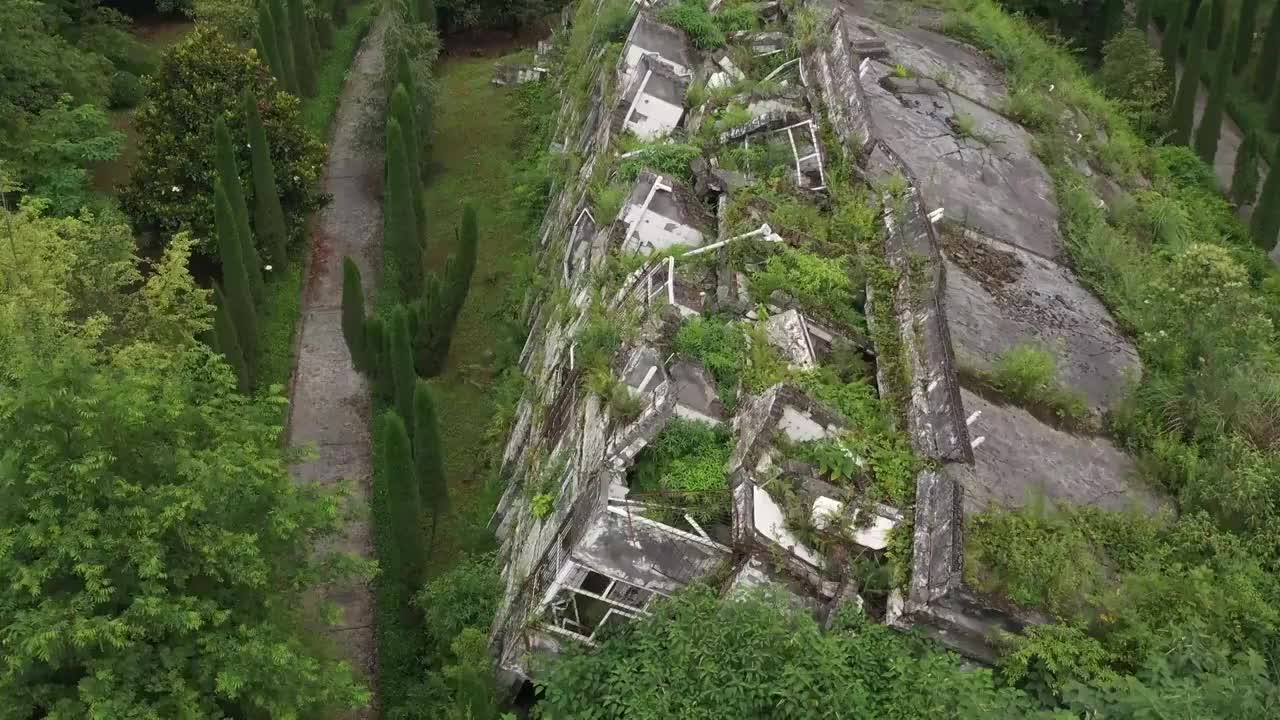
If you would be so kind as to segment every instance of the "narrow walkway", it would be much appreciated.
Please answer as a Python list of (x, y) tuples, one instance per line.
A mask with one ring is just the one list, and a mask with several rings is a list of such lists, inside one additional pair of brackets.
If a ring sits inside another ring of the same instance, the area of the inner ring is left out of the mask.
[[(364, 378), (353, 368), (341, 328), (342, 260), (350, 255), (361, 268), (367, 292), (374, 287), (382, 237), (381, 189), (383, 170), (383, 153), (366, 146), (370, 114), (379, 112), (381, 95), (378, 83), (384, 68), (385, 15), (374, 23), (351, 67), (337, 110), (323, 184), (332, 199), (312, 227), (291, 391), (289, 441), (292, 446), (315, 446), (316, 457), (292, 469), (298, 482), (330, 485), (344, 478), (352, 483), (351, 507), (356, 513), (338, 547), (365, 558), (373, 555), (368, 515), (371, 475), (370, 394)], [(344, 617), (337, 627), (326, 630), (334, 645), (376, 693), (376, 653), (372, 588), (363, 583), (351, 586), (323, 588), (322, 598), (340, 607)], [(353, 720), (376, 718), (376, 696), (372, 707), (350, 715)]]

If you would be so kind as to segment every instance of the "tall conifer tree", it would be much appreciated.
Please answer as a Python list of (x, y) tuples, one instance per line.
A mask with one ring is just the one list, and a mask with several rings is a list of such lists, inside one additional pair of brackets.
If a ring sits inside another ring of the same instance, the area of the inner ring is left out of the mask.
[(255, 302), (260, 304), (264, 300), (265, 294), (262, 265), (249, 221), (249, 216), (242, 183), (229, 130), (222, 118), (215, 120), (215, 156), (219, 182), (223, 187), (232, 210), (238, 236), (242, 245), (241, 255), (250, 284)]
[(1257, 94), (1262, 100), (1269, 97), (1275, 85), (1277, 71), (1280, 66), (1280, 4), (1277, 4), (1271, 14), (1266, 32), (1264, 36), (1261, 50), (1257, 61), (1254, 86)]
[(243, 264), (242, 245), (239, 238), (234, 215), (222, 184), (215, 182), (215, 224), (222, 269), (222, 280), (228, 307), (248, 372), (251, 386), (254, 380), (258, 348), (256, 312), (249, 280)]
[(394, 391), (394, 399), (397, 412), (401, 415), (410, 431), (414, 428), (413, 409), (414, 386), (417, 380), (417, 376), (414, 366), (412, 343), (409, 331), (408, 310), (400, 305), (394, 311), (391, 318), (390, 337), (390, 366)]
[(421, 503), (415, 474), (409, 433), (404, 421), (396, 412), (389, 410), (383, 416), (383, 443), (382, 476), (386, 484), (388, 512), (397, 567), (389, 569), (399, 582), (403, 600), (408, 602), (420, 588), (423, 578), (425, 544), (422, 536), (421, 519)]
[(418, 380), (415, 385), (414, 406), (414, 451), (415, 467), (423, 509), (431, 518), (428, 542), (433, 543), (439, 518), (448, 512), (449, 504), (448, 488), (444, 470), (436, 409), (428, 384), (422, 380)]
[(299, 89), (304, 97), (313, 97), (316, 92), (316, 62), (313, 49), (312, 30), (301, 0), (288, 0), (286, 12), (289, 18), (289, 30), (293, 47), (295, 68)]
[(261, 243), (269, 250), (274, 273), (282, 273), (287, 267), (289, 260), (287, 250), (288, 234), (276, 182), (274, 165), (270, 152), (270, 146), (259, 110), (257, 100), (250, 89), (246, 88), (242, 97), (251, 152), (253, 184), (255, 201), (254, 216), (254, 229)]
[(1180, 49), (1191, 5), (1188, 0), (1178, 0), (1167, 17), (1162, 39), (1161, 54), (1165, 62), (1166, 70), (1171, 76), (1175, 73), (1180, 54)]
[(1234, 72), (1239, 73), (1247, 64), (1252, 52), (1259, 0), (1243, 0), (1236, 27), (1236, 35), (1234, 57)]
[(298, 77), (289, 17), (282, 0), (261, 0), (268, 10), (276, 38), (276, 47), (282, 67), (283, 75), (280, 79), (289, 92), (298, 96), (302, 95)]
[(258, 24), (257, 33), (259, 46), (267, 63), (273, 74), (281, 85), (285, 86), (284, 70), (278, 50), (276, 29), (272, 20), (269, 8), (265, 2), (258, 6)]
[(1231, 200), (1240, 206), (1252, 204), (1257, 193), (1259, 169), (1258, 165), (1259, 153), (1257, 134), (1249, 130), (1245, 136), (1237, 153), (1230, 191)]
[(1231, 80), (1234, 60), (1234, 49), (1235, 33), (1227, 32), (1217, 58), (1217, 64), (1208, 102), (1196, 132), (1195, 145), (1196, 152), (1208, 165), (1212, 166), (1217, 152), (1221, 130), (1227, 88)]
[(410, 159), (411, 194), (420, 234), (425, 229), (427, 221), (425, 210), (425, 201), (422, 188), (420, 171), (423, 161), (416, 119), (407, 90), (401, 83), (397, 85), (391, 96), (390, 107), (391, 116), (397, 120), (404, 135), (406, 150)]
[(1152, 7), (1154, 0), (1138, 0), (1135, 22), (1135, 27), (1146, 37), (1152, 18)]
[(1215, 50), (1219, 48), (1225, 31), (1227, 31), (1227, 6), (1228, 0), (1204, 0), (1211, 3), (1210, 24), (1207, 47)]
[(214, 335), (220, 352), (226, 359), (236, 376), (240, 392), (247, 394), (253, 389), (247, 363), (241, 346), (229, 304), (219, 284), (215, 282), (213, 286), (215, 298), (214, 315)]
[(1170, 143), (1188, 145), (1191, 141), (1194, 122), (1195, 99), (1199, 88), (1199, 79), (1207, 42), (1209, 23), (1209, 8), (1202, 4), (1197, 13), (1189, 47), (1187, 61), (1184, 65), (1182, 76), (1177, 88), (1172, 113)]
[(1280, 166), (1280, 143), (1276, 152), (1271, 159), (1270, 168), (1257, 203), (1254, 208), (1251, 224), (1255, 240), (1259, 247), (1269, 252), (1274, 248), (1280, 231), (1280, 172), (1273, 171)]
[(343, 334), (355, 368), (362, 372), (368, 372), (369, 362), (365, 334), (366, 319), (362, 283), (359, 268), (350, 257), (345, 257), (343, 263), (342, 322)]
[(423, 267), (423, 248), (413, 194), (417, 185), (412, 179), (411, 160), (400, 124), (393, 116), (386, 121), (386, 152), (387, 180), (385, 226), (385, 241), (396, 255), (399, 275), (399, 283), (403, 297), (408, 300), (420, 297), (422, 289)]

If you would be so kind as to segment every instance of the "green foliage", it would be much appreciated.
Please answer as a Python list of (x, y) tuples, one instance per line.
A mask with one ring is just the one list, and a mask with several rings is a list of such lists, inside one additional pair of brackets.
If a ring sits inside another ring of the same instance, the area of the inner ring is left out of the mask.
[(417, 596), (416, 605), (422, 610), (424, 629), (429, 639), (443, 652), (458, 635), (468, 628), (488, 628), (492, 622), (503, 588), (496, 558), (492, 554), (469, 556), (442, 574), (432, 578)]
[(1170, 74), (1177, 65), (1186, 27), (1192, 23), (1194, 9), (1199, 5), (1188, 0), (1178, 0), (1172, 11), (1166, 15), (1165, 31), (1162, 38), (1161, 55)]
[(439, 423), (436, 405), (428, 384), (422, 380), (416, 380), (413, 402), (414, 430), (413, 443), (415, 470), (422, 506), (431, 519), (428, 541), (433, 543), (439, 519), (449, 512), (449, 498), (439, 434)]
[[(332, 50), (324, 58), (317, 72), (317, 95), (304, 104), (303, 114), (305, 126), (318, 138), (327, 138), (332, 121), (336, 114), (341, 94), (350, 69), (363, 40), (371, 27), (376, 14), (381, 7), (379, 3), (365, 3), (353, 9), (353, 15), (336, 33)], [(336, 3), (335, 8), (342, 7), (341, 3)]]
[(111, 77), (108, 101), (108, 107), (112, 109), (125, 109), (132, 108), (141, 102), (144, 92), (142, 82), (137, 75), (128, 71), (123, 70), (115, 72)]
[[(341, 535), (341, 498), (293, 482), (287, 467), (295, 458), (281, 448), (278, 397), (249, 398), (235, 391), (235, 379), (218, 357), (189, 339), (175, 347), (144, 340), (106, 349), (77, 341), (72, 334), (10, 375), (0, 405), (0, 438), (5, 449), (0, 466), (0, 494), (9, 499), (0, 510), (7, 550), (0, 554), (0, 571), (11, 580), (0, 589), (0, 622), (6, 628), (0, 684), (5, 717), (30, 717), (53, 713), (71, 717), (314, 717), (366, 705), (370, 696), (347, 668), (313, 644), (318, 618), (309, 616), (305, 590), (317, 583), (358, 581), (341, 568), (354, 569), (349, 561), (324, 550)], [(5, 342), (25, 344), (16, 333)]]
[(1129, 29), (1121, 32), (1103, 46), (1103, 60), (1098, 77), (1102, 90), (1117, 101), (1140, 131), (1151, 133), (1162, 124), (1167, 114), (1169, 81), (1164, 62), (1158, 52), (1147, 43), (1145, 32)]
[(617, 166), (617, 177), (624, 184), (633, 184), (643, 170), (648, 169), (660, 175), (677, 178), (686, 183), (693, 182), (691, 162), (701, 156), (701, 149), (695, 145), (673, 142), (645, 143), (633, 148), (625, 148), (629, 156), (619, 162)]
[[(87, 167), (94, 163), (112, 160), (120, 153), (123, 136), (111, 128), (107, 116), (98, 108), (88, 104), (73, 106), (64, 99), (60, 99), (29, 118), (31, 125), (24, 129), (24, 145), (8, 149), (0, 160), (8, 159), (13, 163), (14, 179), (22, 183), (25, 190), (46, 200), (53, 211), (59, 214), (74, 214), (90, 203)], [(0, 150), (5, 141), (0, 138)]]
[(1280, 4), (1272, 10), (1255, 67), (1254, 91), (1260, 99), (1264, 100), (1269, 97), (1275, 85), (1276, 75), (1280, 65)]
[[(1211, 166), (1216, 155), (1222, 124), (1228, 86), (1232, 78), (1232, 71), (1234, 34), (1228, 34), (1223, 45), (1218, 50), (1217, 65), (1213, 81), (1210, 85), (1210, 95), (1195, 136), (1195, 146), (1197, 153), (1206, 164)], [(1214, 3), (1214, 11), (1219, 13), (1222, 0)]]
[(248, 142), (251, 153), (251, 165), (254, 202), (254, 228), (259, 244), (266, 248), (271, 259), (272, 272), (276, 274), (285, 273), (289, 263), (287, 247), (289, 235), (279, 197), (274, 166), (270, 153), (270, 146), (258, 107), (257, 99), (247, 88), (243, 95), (244, 111), (246, 119)]
[(679, 0), (681, 1), (663, 8), (658, 16), (661, 21), (685, 31), (693, 44), (699, 49), (710, 50), (725, 46), (725, 33), (709, 13), (701, 0)]
[(844, 614), (831, 632), (823, 632), (809, 614), (778, 599), (749, 595), (722, 602), (712, 590), (697, 585), (656, 606), (650, 616), (638, 619), (596, 648), (576, 648), (552, 662), (541, 684), (543, 716), (567, 719), (594, 717), (599, 708), (610, 708), (609, 717), (639, 719), (698, 717), (708, 720), (751, 717), (810, 718), (890, 717), (896, 719), (1030, 717), (1031, 702), (1018, 691), (997, 688), (989, 670), (963, 670), (956, 658), (884, 626), (872, 623), (855, 611)]
[(408, 309), (399, 305), (391, 315), (388, 341), (390, 354), (389, 359), (394, 396), (394, 406), (412, 436), (415, 427), (414, 416), (415, 389), (418, 379), (415, 371)]
[(1083, 611), (1089, 595), (1101, 589), (1104, 579), (1102, 566), (1091, 544), (1080, 528), (1068, 517), (1045, 511), (1042, 500), (1021, 511), (990, 510), (966, 517), (965, 575), (979, 589), (997, 594), (1020, 606), (1045, 609), (1062, 618), (1076, 617)]
[(246, 394), (251, 393), (253, 386), (252, 378), (249, 373), (249, 366), (242, 350), (229, 305), (219, 285), (214, 284), (215, 305), (214, 318), (214, 336), (217, 350), (223, 355), (236, 377), (239, 391)]
[[(732, 436), (723, 429), (696, 421), (674, 418), (650, 445), (639, 454), (629, 476), (629, 485), (638, 498), (664, 508), (678, 508), (681, 513), (688, 513), (701, 522), (724, 521), (728, 513), (729, 491), (726, 468), (732, 449)], [(665, 519), (665, 511), (658, 511), (658, 519)]]
[(1237, 19), (1234, 52), (1233, 72), (1237, 73), (1241, 72), (1247, 64), (1252, 54), (1258, 9), (1260, 0), (1243, 0)]
[[(415, 111), (406, 86), (402, 83), (397, 83), (390, 96), (389, 115), (399, 123), (405, 137), (406, 150), (409, 154), (412, 180), (418, 180), (425, 160), (421, 145), (421, 140)], [(421, 200), (418, 200), (415, 207), (418, 217), (419, 223), (426, 223), (425, 212), (422, 207)], [(421, 185), (415, 182), (415, 198), (421, 195)]]
[(231, 207), (222, 185), (218, 183), (215, 187), (216, 222), (223, 282), (226, 289), (230, 312), (237, 337), (247, 365), (248, 386), (256, 384), (256, 361), (258, 350), (258, 337), (257, 316), (249, 277), (245, 269), (245, 261), (242, 254), (243, 248)]
[(420, 587), (425, 569), (425, 544), (421, 526), (421, 504), (408, 431), (402, 418), (395, 411), (389, 410), (383, 415), (381, 466), (387, 491), (388, 519), (390, 523), (390, 536), (394, 544), (389, 555), (395, 562), (383, 570), (391, 575), (405, 604)]
[(418, 298), (423, 293), (423, 255), (422, 236), (415, 207), (421, 200), (415, 196), (418, 185), (402, 127), (393, 116), (386, 121), (386, 161), (388, 183), (385, 197), (384, 242), (396, 255), (399, 287), (403, 298)]
[(284, 13), (288, 19), (287, 27), (289, 39), (292, 44), (296, 78), (298, 83), (297, 88), (303, 97), (313, 97), (316, 93), (316, 60), (311, 38), (311, 27), (301, 0), (284, 0)]
[(241, 259), (251, 287), (255, 303), (260, 305), (264, 301), (265, 291), (263, 267), (249, 222), (248, 211), (230, 134), (223, 120), (219, 117), (214, 124), (216, 180), (217, 186), (224, 191), (233, 213), (236, 234), (241, 245)]
[[(138, 160), (122, 198), (123, 205), (138, 225), (168, 233), (188, 227), (200, 243), (201, 252), (212, 255), (212, 187), (215, 176), (214, 127), (216, 119), (224, 119), (232, 137), (247, 138), (242, 94), (247, 89), (256, 97), (266, 132), (287, 227), (300, 236), (306, 217), (323, 202), (318, 185), (322, 169), (324, 146), (303, 127), (298, 99), (279, 91), (254, 54), (242, 52), (208, 29), (198, 28), (163, 53), (158, 71), (148, 82), (147, 99), (136, 113), (135, 123), (140, 139)], [(238, 177), (247, 176), (251, 163), (247, 142), (234, 143)]]
[(1170, 124), (1170, 143), (1185, 145), (1191, 142), (1194, 119), (1195, 99), (1199, 89), (1202, 67), (1208, 39), (1210, 10), (1207, 3), (1202, 2), (1196, 14), (1186, 62), (1183, 67), (1183, 72), (1174, 99)]
[(274, 35), (276, 52), (279, 57), (281, 74), (276, 75), (284, 89), (297, 96), (302, 96), (297, 60), (291, 32), (291, 25), (284, 0), (265, 0), (264, 4), (267, 6)]
[[(1256, 242), (1262, 250), (1269, 251), (1275, 247), (1278, 233), (1280, 233), (1280, 177), (1268, 172), (1251, 221), (1251, 229)], [(1269, 164), (1270, 167), (1276, 167), (1280, 157), (1280, 150), (1276, 151)]]
[(1238, 205), (1247, 205), (1252, 204), (1258, 191), (1259, 163), (1259, 142), (1256, 133), (1251, 131), (1246, 133), (1238, 151), (1230, 186), (1230, 196), (1232, 201)]
[(799, 302), (807, 312), (818, 317), (833, 320), (846, 327), (860, 329), (865, 328), (865, 320), (858, 310), (864, 303), (865, 282), (858, 272), (851, 267), (851, 260), (846, 256), (834, 258), (824, 257), (801, 250), (785, 247), (781, 252), (771, 255), (761, 269), (751, 275), (751, 292), (755, 302), (768, 302), (773, 292), (780, 291), (789, 295)]
[(353, 366), (362, 373), (370, 373), (372, 368), (365, 336), (366, 313), (364, 306), (364, 293), (359, 268), (350, 257), (344, 257), (343, 265), (342, 318), (342, 328), (345, 341), (352, 359)]
[(555, 502), (558, 496), (557, 492), (543, 492), (535, 494), (531, 500), (531, 511), (534, 518), (541, 520), (547, 518), (554, 512), (555, 506)]
[[(1227, 6), (1227, 0), (1201, 0), (1211, 4), (1210, 11), (1208, 38), (1208, 48), (1219, 51), (1221, 42), (1224, 36), (1224, 32), (1228, 30), (1226, 26)], [(1233, 49), (1229, 48), (1223, 53), (1230, 58), (1234, 53)]]
[(741, 381), (748, 339), (741, 329), (718, 319), (698, 317), (682, 324), (674, 340), (674, 351), (697, 361), (710, 371), (716, 380), (721, 401), (731, 407), (734, 403), (738, 386)]
[(1057, 379), (1057, 362), (1053, 354), (1046, 350), (1029, 345), (1019, 345), (999, 355), (990, 377), (991, 384), (1006, 397), (1031, 409), (1042, 409), (1050, 413), (1060, 421), (1070, 424), (1081, 423), (1088, 413), (1087, 402), (1082, 394), (1063, 385)]

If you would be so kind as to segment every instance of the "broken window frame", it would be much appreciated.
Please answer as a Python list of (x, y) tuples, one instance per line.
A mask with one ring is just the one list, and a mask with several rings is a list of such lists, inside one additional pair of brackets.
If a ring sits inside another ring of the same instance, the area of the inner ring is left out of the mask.
[[(565, 562), (557, 578), (548, 589), (544, 600), (535, 617), (540, 618), (539, 624), (548, 631), (593, 645), (599, 629), (605, 626), (611, 616), (618, 615), (633, 619), (648, 615), (648, 607), (655, 598), (667, 596), (662, 592), (622, 580), (598, 569), (584, 565), (570, 559)], [(574, 618), (568, 622), (582, 629), (588, 629), (581, 621), (581, 612), (577, 604), (577, 595), (609, 605), (599, 622), (590, 628), (591, 634), (584, 634), (559, 623), (556, 618), (557, 606), (564, 608), (572, 607)], [(623, 585), (648, 594), (642, 606), (631, 605), (607, 596), (619, 585)], [(595, 574), (608, 580), (603, 593), (595, 593), (580, 586), (591, 574)], [(570, 584), (576, 580), (578, 587)]]

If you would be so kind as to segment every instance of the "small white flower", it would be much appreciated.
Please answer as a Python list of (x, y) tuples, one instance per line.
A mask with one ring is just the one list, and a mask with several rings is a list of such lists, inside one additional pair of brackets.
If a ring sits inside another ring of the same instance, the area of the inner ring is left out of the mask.
[(293, 177), (293, 181), (298, 182), (296, 181), (300, 181), (300, 177), (296, 175), (294, 176)]
[(175, 185), (171, 187), (172, 192), (176, 193), (180, 192), (180, 187)]
[(264, 266), (264, 269), (267, 271), (271, 271), (272, 269), (272, 265), (268, 264)]

